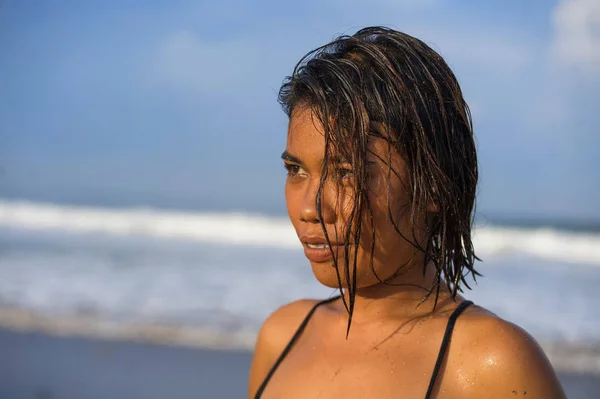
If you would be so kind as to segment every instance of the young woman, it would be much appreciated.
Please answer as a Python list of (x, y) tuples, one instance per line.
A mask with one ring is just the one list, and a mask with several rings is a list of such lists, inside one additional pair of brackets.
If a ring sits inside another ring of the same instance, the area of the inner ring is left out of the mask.
[(267, 319), (260, 331), (250, 374), (249, 398), (499, 398), (556, 399), (565, 397), (551, 365), (534, 339), (518, 327), (469, 302), (459, 295), (468, 278), (477, 276), (471, 233), (478, 169), (470, 115), (457, 80), (443, 59), (422, 41), (385, 27), (364, 28), (351, 36), (344, 36), (305, 55), (280, 90), (280, 101), (289, 118), (286, 148), (282, 156), (288, 174), (285, 189), (288, 213), (318, 282), (340, 290), (341, 295), (322, 301), (302, 300), (281, 307)]

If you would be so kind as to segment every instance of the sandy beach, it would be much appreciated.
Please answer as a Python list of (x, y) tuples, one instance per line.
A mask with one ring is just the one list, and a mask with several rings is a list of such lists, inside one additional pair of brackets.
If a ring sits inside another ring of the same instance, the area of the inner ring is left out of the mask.
[(58, 337), (32, 332), (15, 332), (0, 329), (0, 351), (2, 358), (0, 365), (0, 399), (89, 399), (214, 398), (243, 398), (246, 394), (246, 382), (251, 356), (248, 352), (197, 349), (130, 342)]
[[(251, 352), (203, 349), (121, 341), (102, 340), (74, 337), (59, 337), (36, 332), (20, 332), (0, 329), (0, 399), (93, 399), (214, 398), (230, 399), (245, 398), (247, 375), (251, 359)], [(560, 378), (570, 399), (588, 399), (597, 398), (600, 391), (600, 375), (560, 372)]]

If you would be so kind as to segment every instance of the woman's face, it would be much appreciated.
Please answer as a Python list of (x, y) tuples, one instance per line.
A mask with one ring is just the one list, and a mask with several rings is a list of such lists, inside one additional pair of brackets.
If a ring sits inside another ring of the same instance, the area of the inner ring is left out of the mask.
[[(400, 155), (393, 149), (389, 155), (387, 140), (370, 136), (366, 161), (369, 177), (366, 187), (373, 217), (372, 223), (366, 211), (362, 214), (362, 228), (357, 257), (357, 289), (377, 285), (382, 280), (388, 280), (398, 273), (403, 274), (413, 270), (415, 265), (423, 266), (423, 253), (417, 250), (395, 230), (388, 212), (388, 184), (389, 188), (389, 209), (402, 235), (412, 242), (416, 239), (422, 246), (425, 238), (423, 231), (424, 218), (420, 218), (415, 222), (414, 235), (410, 214), (410, 188), (406, 166)], [(282, 156), (288, 173), (285, 190), (288, 213), (316, 277), (323, 285), (334, 288), (339, 287), (333, 260), (319, 218), (316, 202), (317, 193), (320, 184), (325, 152), (324, 129), (309, 107), (296, 107), (290, 119), (286, 149)], [(321, 200), (321, 215), (340, 269), (342, 287), (349, 286), (345, 280), (345, 263), (344, 245), (346, 228), (354, 202), (355, 184), (351, 166), (342, 159), (329, 160), (327, 179), (322, 189)], [(352, 242), (349, 248), (349, 266), (353, 268), (354, 246)], [(370, 264), (372, 236), (375, 232), (375, 244), (372, 269)], [(389, 160), (393, 171), (388, 178)]]

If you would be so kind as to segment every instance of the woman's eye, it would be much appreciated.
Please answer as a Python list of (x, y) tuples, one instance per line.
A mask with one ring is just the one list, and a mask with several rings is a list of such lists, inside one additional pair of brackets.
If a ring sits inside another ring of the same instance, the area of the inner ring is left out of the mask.
[(284, 164), (284, 166), (287, 171), (288, 176), (291, 177), (298, 175), (301, 169), (298, 165), (288, 164)]
[(353, 178), (353, 170), (348, 168), (339, 168), (338, 167), (337, 172), (338, 179), (346, 181)]

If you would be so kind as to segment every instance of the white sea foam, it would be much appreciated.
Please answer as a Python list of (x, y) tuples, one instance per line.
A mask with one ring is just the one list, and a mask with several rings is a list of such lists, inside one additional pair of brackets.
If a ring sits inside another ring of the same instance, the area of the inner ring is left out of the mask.
[(538, 258), (561, 261), (594, 265), (600, 266), (600, 234), (571, 232), (548, 228), (522, 228), (484, 227), (475, 230), (474, 239), (474, 245), (478, 254), (485, 256), (519, 253), (530, 255)]
[[(67, 206), (20, 201), (0, 201), (0, 226), (22, 229), (43, 230), (56, 230), (74, 233), (85, 233), (98, 232), (114, 235), (144, 236), (160, 238), (182, 239), (208, 243), (227, 244), (294, 249), (298, 247), (298, 240), (289, 222), (284, 218), (269, 217), (236, 213), (203, 213), (167, 211), (147, 208), (114, 209)], [(482, 256), (492, 256), (522, 253), (544, 259), (556, 260), (594, 265), (600, 265), (600, 234), (571, 232), (548, 228), (509, 228), (493, 226), (476, 228), (474, 242), (477, 253)]]
[(212, 243), (220, 243), (289, 248), (298, 248), (298, 241), (288, 221), (282, 218), (278, 219), (237, 213), (220, 214), (216, 213), (198, 213), (157, 210), (148, 208), (114, 209), (66, 206), (19, 201), (0, 201), (0, 226), (41, 230), (58, 230), (77, 233), (100, 232), (117, 235), (139, 235), (162, 238), (184, 239)]

